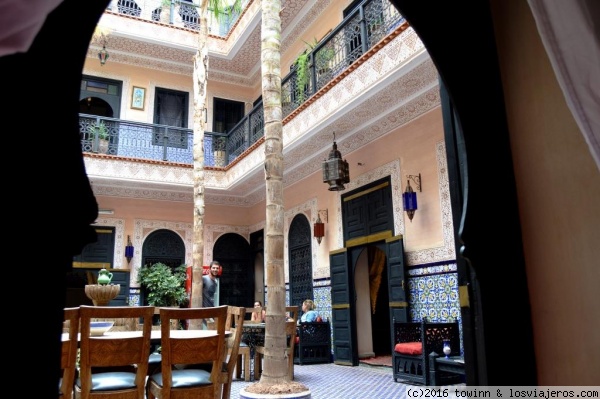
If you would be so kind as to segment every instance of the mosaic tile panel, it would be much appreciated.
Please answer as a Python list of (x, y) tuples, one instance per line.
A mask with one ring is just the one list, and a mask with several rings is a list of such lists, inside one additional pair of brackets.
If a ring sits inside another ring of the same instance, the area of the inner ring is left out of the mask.
[(129, 294), (128, 303), (129, 301), (129, 306), (139, 306), (142, 304), (140, 303), (141, 297), (141, 288), (137, 287), (130, 287)]
[(429, 274), (435, 269), (453, 269), (448, 265), (443, 266), (437, 266), (413, 273), (416, 275), (408, 280), (410, 312), (410, 317), (411, 321), (419, 321), (426, 317), (431, 321), (441, 322), (452, 321), (460, 319), (460, 308), (458, 290), (458, 278), (456, 270), (441, 274)]

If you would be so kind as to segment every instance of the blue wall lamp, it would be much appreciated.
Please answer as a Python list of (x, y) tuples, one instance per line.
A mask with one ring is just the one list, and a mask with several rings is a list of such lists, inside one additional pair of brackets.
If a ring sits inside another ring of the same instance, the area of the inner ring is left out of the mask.
[(416, 189), (420, 192), (422, 191), (421, 184), (421, 175), (420, 173), (417, 175), (407, 175), (407, 186), (404, 193), (402, 194), (403, 200), (403, 205), (408, 217), (411, 223), (415, 212), (418, 208), (417, 203), (417, 196), (410, 184), (411, 179), (415, 185)]

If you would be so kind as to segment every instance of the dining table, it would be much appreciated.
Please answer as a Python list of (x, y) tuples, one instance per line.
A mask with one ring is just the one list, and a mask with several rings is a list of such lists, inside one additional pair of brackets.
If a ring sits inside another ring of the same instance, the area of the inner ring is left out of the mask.
[[(195, 330), (170, 330), (170, 334), (172, 338), (178, 338), (182, 339), (189, 338), (207, 337), (216, 335), (218, 331), (214, 330), (201, 329)], [(141, 336), (142, 331), (108, 331), (101, 335), (93, 335), (92, 337), (97, 339), (110, 338), (129, 338)], [(151, 331), (151, 344), (161, 344), (161, 329)], [(62, 333), (61, 339), (65, 341), (69, 339), (68, 333)], [(225, 333), (225, 338), (231, 337), (232, 333), (228, 329)]]
[(243, 325), (242, 331), (242, 336), (241, 340), (246, 344), (253, 350), (256, 346), (263, 346), (265, 337), (265, 322), (258, 323), (245, 321)]

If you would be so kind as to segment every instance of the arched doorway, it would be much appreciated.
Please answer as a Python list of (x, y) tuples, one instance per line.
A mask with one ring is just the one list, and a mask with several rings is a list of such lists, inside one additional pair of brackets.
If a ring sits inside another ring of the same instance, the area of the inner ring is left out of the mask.
[(373, 245), (369, 245), (362, 250), (356, 262), (354, 278), (354, 284), (356, 288), (356, 317), (358, 352), (359, 358), (390, 355), (391, 351), (390, 347), (391, 335), (387, 270), (387, 261), (385, 251)]
[(334, 351), (335, 363), (357, 366), (361, 355), (365, 357), (375, 354), (387, 355), (391, 353), (391, 328), (393, 319), (404, 322), (408, 320), (408, 305), (405, 280), (403, 243), (401, 236), (394, 236), (394, 211), (392, 202), (390, 176), (360, 187), (341, 196), (342, 206), (343, 230), (345, 247), (330, 253), (330, 263), (333, 333), (335, 344)]
[(101, 116), (110, 117), (114, 117), (114, 111), (108, 102), (100, 98), (91, 96), (80, 100), (79, 103), (79, 112), (85, 114)]
[(89, 76), (83, 76), (81, 81), (79, 99), (80, 97), (79, 108), (79, 113), (101, 116), (119, 118), (120, 114), (121, 99), (122, 83), (119, 81), (97, 77)]
[(293, 219), (290, 225), (288, 236), (289, 281), (289, 305), (301, 307), (304, 300), (309, 299), (314, 300), (313, 285), (311, 235), (311, 227), (309, 221), (306, 216), (302, 214), (298, 214)]
[[(156, 263), (162, 263), (172, 268), (179, 266), (185, 263), (185, 244), (181, 237), (176, 233), (170, 230), (164, 229), (159, 229), (149, 234), (144, 241), (142, 248), (142, 267), (148, 267)], [(147, 304), (146, 295), (143, 288), (140, 293), (140, 303)]]
[[(330, 253), (332, 313), (335, 364), (359, 366), (359, 336), (361, 340), (360, 355), (368, 356), (367, 347), (382, 354), (391, 353), (392, 319), (402, 322), (408, 321), (408, 303), (404, 280), (405, 275), (403, 242), (401, 236), (392, 237), (390, 231), (386, 237), (374, 235), (364, 237), (365, 244), (346, 247)], [(372, 303), (374, 303), (376, 312), (387, 310), (388, 316), (379, 315), (372, 317)], [(373, 301), (371, 301), (371, 287), (375, 288), (378, 284), (370, 284), (378, 280), (377, 275), (380, 275), (379, 285), (373, 292)], [(387, 277), (385, 277), (380, 263), (384, 261)], [(371, 330), (370, 334), (361, 331), (368, 326)], [(383, 329), (386, 325), (390, 326), (387, 334)], [(387, 285), (383, 285), (383, 280), (387, 278)], [(374, 344), (375, 340), (383, 341)]]
[(218, 238), (213, 248), (213, 259), (220, 262), (223, 270), (219, 280), (219, 304), (237, 306), (252, 307), (254, 300), (254, 261), (251, 255), (250, 246), (247, 240), (238, 234), (234, 233), (227, 233)]

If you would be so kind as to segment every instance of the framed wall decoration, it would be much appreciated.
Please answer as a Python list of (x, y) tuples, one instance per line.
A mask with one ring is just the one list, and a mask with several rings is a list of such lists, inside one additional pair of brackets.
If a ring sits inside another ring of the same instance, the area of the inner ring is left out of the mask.
[(141, 87), (133, 86), (131, 104), (131, 108), (134, 109), (144, 110), (145, 99), (145, 95), (146, 89)]

